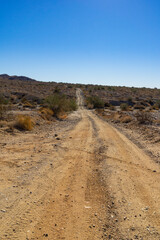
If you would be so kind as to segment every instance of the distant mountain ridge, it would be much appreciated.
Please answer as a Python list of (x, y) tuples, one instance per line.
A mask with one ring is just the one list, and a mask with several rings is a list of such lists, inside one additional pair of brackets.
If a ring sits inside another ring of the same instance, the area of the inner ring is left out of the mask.
[(3, 79), (9, 80), (13, 80), (28, 81), (35, 81), (37, 80), (28, 77), (22, 76), (17, 76), (15, 75), (11, 76), (7, 74), (0, 74), (0, 78)]

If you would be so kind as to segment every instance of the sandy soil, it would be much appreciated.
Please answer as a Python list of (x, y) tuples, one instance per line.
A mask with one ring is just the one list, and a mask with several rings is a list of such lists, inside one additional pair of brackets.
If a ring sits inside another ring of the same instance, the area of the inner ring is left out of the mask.
[(14, 136), (9, 133), (0, 133), (1, 138), (0, 147), (0, 224), (0, 239), (17, 239), (22, 240), (41, 239), (60, 240), (58, 239), (75, 240), (112, 239), (116, 240), (121, 239), (141, 239), (145, 240), (160, 239), (160, 190), (159, 186), (160, 178), (160, 167), (141, 149), (115, 128), (98, 117), (90, 111), (83, 109), (83, 101), (81, 92), (78, 90), (77, 95), (80, 106), (79, 110), (68, 117), (66, 121), (52, 124), (47, 126), (39, 131), (34, 131), (31, 133), (16, 133)]

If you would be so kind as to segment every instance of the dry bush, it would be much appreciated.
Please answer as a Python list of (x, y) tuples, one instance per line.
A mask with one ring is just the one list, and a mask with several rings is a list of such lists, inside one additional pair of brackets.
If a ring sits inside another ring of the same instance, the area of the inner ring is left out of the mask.
[(20, 130), (24, 130), (31, 131), (33, 129), (34, 125), (34, 123), (31, 117), (26, 115), (19, 115), (17, 118), (17, 120), (15, 124), (15, 127)]
[(27, 101), (25, 101), (23, 105), (23, 107), (34, 108), (34, 105)]
[(54, 113), (51, 109), (47, 108), (41, 108), (39, 111), (41, 115), (41, 117), (45, 120), (49, 120), (47, 121), (51, 120), (51, 119), (54, 114)]
[(160, 100), (158, 100), (153, 106), (152, 108), (156, 110), (159, 110), (160, 108)]
[(130, 116), (124, 116), (121, 118), (121, 122), (124, 123), (128, 123), (132, 121), (132, 117)]
[(57, 119), (64, 120), (67, 118), (67, 115), (64, 113), (60, 113), (60, 115), (59, 113), (57, 117), (59, 118)]
[(0, 96), (0, 120), (2, 120), (6, 114), (6, 113), (9, 109), (9, 107), (8, 100), (7, 100), (2, 96)]
[(7, 110), (5, 105), (1, 104), (0, 105), (0, 119), (3, 119)]
[(135, 115), (136, 119), (139, 124), (152, 124), (153, 121), (152, 116), (150, 112), (139, 111), (139, 113), (138, 111)]
[(128, 109), (128, 104), (126, 103), (122, 103), (120, 106), (121, 110), (123, 111), (127, 111)]

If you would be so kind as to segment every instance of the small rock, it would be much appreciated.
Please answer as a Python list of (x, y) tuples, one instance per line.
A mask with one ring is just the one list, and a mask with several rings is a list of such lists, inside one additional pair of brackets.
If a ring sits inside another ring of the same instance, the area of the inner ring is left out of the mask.
[(6, 210), (2, 209), (1, 208), (1, 212), (6, 212)]
[(142, 211), (148, 211), (149, 209), (149, 207), (146, 207), (142, 208)]
[(48, 234), (43, 234), (43, 236), (48, 237)]

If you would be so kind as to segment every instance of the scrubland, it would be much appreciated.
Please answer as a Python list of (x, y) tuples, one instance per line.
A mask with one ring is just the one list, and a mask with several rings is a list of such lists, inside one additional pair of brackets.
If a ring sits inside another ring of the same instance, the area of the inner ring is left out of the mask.
[(160, 118), (159, 89), (134, 88), (73, 84), (49, 82), (40, 82), (24, 77), (1, 75), (0, 80), (0, 198), (0, 239), (4, 240), (15, 239), (27, 240), (36, 239), (69, 239), (92, 239), (111, 239), (118, 240), (139, 239), (143, 240), (160, 239), (160, 214), (159, 210), (160, 198), (159, 182), (160, 178), (160, 163), (159, 159), (160, 153)]

